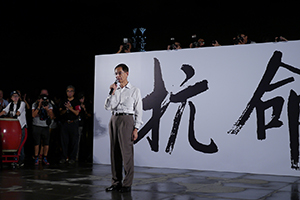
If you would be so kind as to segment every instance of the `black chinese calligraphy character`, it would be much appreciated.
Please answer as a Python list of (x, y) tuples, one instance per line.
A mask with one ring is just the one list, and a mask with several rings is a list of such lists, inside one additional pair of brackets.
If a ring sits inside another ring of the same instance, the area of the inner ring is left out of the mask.
[[(167, 153), (171, 154), (174, 148), (175, 141), (177, 136), (179, 126), (182, 114), (186, 104), (187, 100), (188, 99), (201, 93), (207, 90), (208, 88), (208, 84), (207, 80), (203, 80), (205, 81), (198, 82), (194, 85), (193, 86), (189, 86), (185, 89), (181, 91), (176, 94), (171, 94), (170, 98), (170, 102), (175, 103), (181, 103), (179, 106), (173, 121), (173, 125), (172, 129), (167, 146), (165, 150)], [(206, 146), (199, 143), (195, 140), (194, 134), (194, 131), (190, 131), (191, 130), (189, 127), (189, 141), (191, 145), (195, 150), (206, 153), (209, 152), (202, 147)], [(194, 76), (195, 72), (192, 66), (188, 65), (184, 65), (180, 68), (184, 71), (186, 75), (186, 79), (182, 82), (180, 86), (181, 86), (192, 77)], [(195, 107), (192, 108), (190, 112), (195, 114)], [(217, 152), (217, 147), (216, 149), (215, 147), (216, 151), (213, 152)], [(192, 102), (188, 103), (192, 105)], [(191, 121), (190, 119), (190, 123), (191, 125)], [(193, 138), (194, 140), (190, 139)], [(207, 147), (210, 148), (210, 146)]]
[[(242, 114), (234, 125), (232, 129), (227, 132), (233, 134), (237, 134), (241, 129), (249, 118), (254, 108), (256, 108), (257, 118), (257, 135), (258, 139), (262, 140), (266, 138), (266, 132), (265, 134), (266, 129), (278, 127), (282, 126), (283, 123), (279, 120), (281, 113), (284, 100), (282, 97), (276, 97), (265, 102), (261, 100), (262, 97), (265, 92), (269, 92), (282, 86), (289, 83), (294, 81), (294, 77), (290, 77), (272, 84), (271, 82), (279, 68), (282, 67), (287, 69), (295, 73), (300, 74), (300, 70), (291, 66), (281, 62), (282, 57), (282, 53), (278, 51), (275, 51), (268, 64), (265, 72), (257, 88)], [(265, 119), (264, 112), (269, 106), (273, 108), (272, 118), (270, 122), (265, 126)]]
[[(147, 139), (150, 145), (152, 151), (158, 152), (159, 130), (160, 119), (166, 110), (170, 103), (181, 103), (181, 105), (179, 106), (173, 121), (173, 125), (170, 137), (166, 148), (166, 152), (171, 154), (172, 150), (173, 150), (182, 114), (188, 99), (201, 93), (208, 89), (207, 80), (201, 81), (196, 83), (192, 86), (189, 86), (181, 91), (175, 94), (170, 94), (169, 100), (164, 101), (164, 100), (168, 93), (164, 85), (159, 61), (154, 57), (154, 88), (153, 92), (146, 96), (143, 100), (143, 109), (146, 110), (152, 109), (153, 113), (151, 118), (139, 132), (138, 139), (134, 142), (137, 143), (141, 139), (152, 129), (152, 140), (149, 136)], [(200, 151), (206, 153), (212, 153), (217, 152), (217, 148), (216, 144), (212, 141), (210, 145), (204, 145), (198, 142), (195, 137), (193, 129), (189, 128), (189, 141), (191, 145), (195, 150)], [(194, 75), (194, 69), (189, 65), (183, 65), (181, 69), (186, 73), (186, 77), (185, 81), (181, 85), (181, 86), (189, 79)], [(195, 114), (195, 106), (194, 109), (191, 109), (191, 113)], [(194, 120), (190, 120), (190, 124), (194, 125)]]
[[(247, 105), (246, 108), (232, 129), (227, 132), (233, 134), (237, 134), (241, 129), (249, 118), (254, 108), (256, 108), (257, 118), (257, 135), (258, 139), (263, 140), (266, 138), (266, 129), (280, 127), (284, 124), (280, 120), (284, 99), (280, 96), (275, 97), (265, 102), (261, 100), (262, 97), (265, 92), (269, 92), (294, 81), (294, 78), (292, 77), (287, 78), (272, 84), (271, 83), (280, 66), (296, 74), (300, 75), (300, 69), (294, 67), (289, 65), (282, 62), (282, 52), (276, 50), (268, 63), (266, 70), (258, 86), (251, 99)], [(299, 123), (299, 109), (300, 97), (296, 94), (294, 90), (290, 90), (290, 95), (288, 101), (288, 119), (290, 142), (291, 164), (291, 168), (295, 169), (299, 169)], [(265, 116), (264, 111), (271, 107), (273, 108), (272, 117), (271, 121), (265, 125)]]

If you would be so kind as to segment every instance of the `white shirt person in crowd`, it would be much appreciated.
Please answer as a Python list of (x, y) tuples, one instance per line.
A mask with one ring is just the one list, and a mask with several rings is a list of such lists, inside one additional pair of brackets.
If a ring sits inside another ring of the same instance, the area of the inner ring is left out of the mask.
[[(20, 100), (20, 95), (17, 91), (13, 91), (12, 93), (11, 91), (11, 98), (12, 102), (7, 105), (7, 107), (3, 109), (3, 110), (0, 114), (0, 116), (4, 115), (8, 115), (8, 117), (15, 118), (17, 118), (19, 121), (21, 126), (22, 132), (21, 144), (23, 142), (25, 135), (25, 128), (27, 127), (26, 116), (26, 111), (25, 106), (26, 106), (25, 102)], [(22, 166), (24, 165), (25, 154), (24, 153), (24, 145), (21, 151), (19, 161), (19, 165)]]

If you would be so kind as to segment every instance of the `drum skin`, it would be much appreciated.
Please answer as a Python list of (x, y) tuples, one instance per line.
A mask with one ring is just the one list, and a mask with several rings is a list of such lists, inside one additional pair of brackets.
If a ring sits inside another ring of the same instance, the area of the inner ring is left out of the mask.
[(2, 148), (3, 152), (12, 152), (17, 151), (20, 145), (21, 141), (22, 132), (19, 120), (15, 119), (5, 118), (0, 118), (0, 131), (2, 142)]

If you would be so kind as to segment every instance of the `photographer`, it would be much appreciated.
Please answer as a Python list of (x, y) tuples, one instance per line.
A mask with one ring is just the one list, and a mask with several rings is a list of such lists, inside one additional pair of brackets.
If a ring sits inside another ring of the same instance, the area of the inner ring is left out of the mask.
[(181, 44), (179, 42), (175, 42), (175, 38), (171, 38), (170, 40), (171, 44), (167, 46), (167, 50), (175, 50), (182, 49)]
[(131, 53), (131, 50), (132, 46), (130, 41), (126, 38), (123, 39), (123, 43), (124, 44), (120, 45), (119, 51), (116, 53)]
[(49, 130), (49, 126), (51, 123), (51, 121), (54, 117), (52, 104), (50, 103), (47, 95), (43, 94), (38, 97), (38, 99), (32, 106), (33, 128), (34, 149), (35, 157), (35, 165), (39, 165), (39, 157), (38, 157), (40, 142), (42, 138), (43, 142), (43, 147), (44, 145), (43, 152), (41, 152), (44, 156), (42, 160), (45, 165), (49, 165), (47, 158), (49, 148), (50, 134)]
[(244, 34), (238, 34), (237, 36), (233, 38), (233, 43), (234, 45), (247, 44), (254, 44), (255, 42), (250, 40), (249, 38), (248, 40), (248, 36)]
[(198, 40), (196, 39), (196, 35), (194, 35), (193, 34), (192, 39), (195, 40), (194, 42), (190, 43), (189, 47), (192, 48), (197, 48), (204, 47), (205, 43), (204, 39), (200, 38)]

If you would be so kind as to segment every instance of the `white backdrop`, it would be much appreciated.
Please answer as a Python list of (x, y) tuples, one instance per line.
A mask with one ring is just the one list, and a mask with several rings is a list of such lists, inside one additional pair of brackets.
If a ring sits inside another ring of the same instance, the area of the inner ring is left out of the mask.
[[(180, 103), (171, 102), (165, 112), (160, 119), (158, 151), (152, 151), (146, 137), (152, 138), (151, 129), (135, 146), (135, 166), (163, 167), (240, 172), (291, 175), (299, 175), (300, 171), (291, 169), (290, 142), (288, 125), (287, 104), (291, 88), (300, 96), (299, 74), (280, 67), (271, 83), (275, 83), (292, 76), (295, 80), (269, 92), (264, 93), (261, 100), (266, 101), (278, 96), (282, 97), (284, 101), (280, 119), (284, 124), (278, 128), (271, 128), (266, 130), (266, 140), (257, 140), (257, 116), (255, 107), (242, 129), (236, 135), (227, 133), (242, 114), (257, 88), (266, 70), (267, 65), (276, 50), (282, 52), (283, 56), (281, 61), (300, 70), (300, 41), (289, 41), (291, 42), (256, 44), (232, 46), (212, 47), (193, 49), (186, 49), (175, 51), (159, 51), (124, 54), (100, 55), (95, 57), (94, 138), (94, 163), (110, 164), (108, 125), (111, 113), (104, 109), (104, 103), (109, 91), (109, 85), (115, 81), (114, 68), (118, 63), (125, 63), (129, 68), (129, 81), (141, 89), (142, 98), (151, 93), (154, 86), (154, 62), (157, 58), (156, 67), (160, 67), (164, 84), (169, 94), (166, 98), (167, 102), (171, 93), (175, 94), (200, 81), (207, 80), (208, 84), (208, 89), (188, 99), (195, 105), (196, 109), (194, 129), (196, 140), (204, 145), (208, 145), (212, 138), (219, 151), (212, 153), (205, 153), (195, 150), (190, 144), (188, 139), (189, 129), (190, 106), (186, 105), (182, 115), (174, 148), (171, 154), (165, 152), (172, 129), (174, 117)], [(182, 65), (190, 65), (195, 71), (195, 75), (180, 87), (187, 75), (181, 69)], [(152, 109), (143, 112), (143, 121), (145, 125), (152, 116)], [(265, 110), (266, 125), (271, 119), (272, 108)]]

